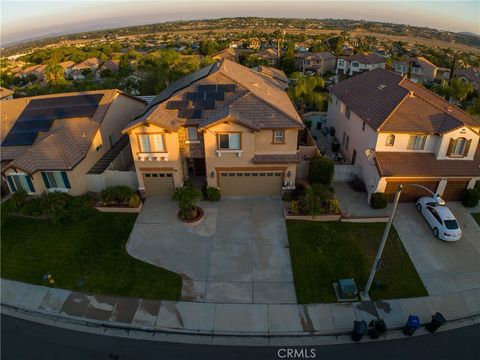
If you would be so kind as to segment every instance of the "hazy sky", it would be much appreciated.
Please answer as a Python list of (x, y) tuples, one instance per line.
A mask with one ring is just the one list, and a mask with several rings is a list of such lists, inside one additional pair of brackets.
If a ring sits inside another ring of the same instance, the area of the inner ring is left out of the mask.
[(48, 1), (36, 0), (31, 1), (1, 0), (1, 45), (28, 38), (54, 34), (59, 34), (90, 30), (184, 19), (199, 19), (242, 16), (336, 18), (375, 20), (424, 26), (455, 31), (468, 31), (480, 34), (480, 1), (408, 1), (396, 0), (362, 1), (358, 0), (342, 1), (325, 1), (321, 0), (309, 1), (264, 0), (260, 1), (249, 0), (243, 1), (226, 0), (220, 1), (167, 0), (145, 1), (116, 0), (106, 1), (89, 0), (73, 1), (66, 0)]

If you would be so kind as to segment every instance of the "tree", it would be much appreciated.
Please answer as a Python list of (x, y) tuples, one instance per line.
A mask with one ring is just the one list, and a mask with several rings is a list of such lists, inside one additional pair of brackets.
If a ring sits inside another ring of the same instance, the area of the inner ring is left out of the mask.
[(455, 52), (452, 61), (450, 71), (450, 79), (454, 79), (455, 76), (456, 64), (458, 54), (459, 53)]
[(333, 161), (324, 156), (317, 156), (310, 159), (309, 167), (309, 171), (308, 178), (311, 184), (322, 184), (326, 186), (330, 185), (333, 178), (334, 172), (334, 165)]
[(213, 40), (204, 40), (200, 41), (199, 48), (199, 52), (203, 55), (208, 56), (213, 54), (217, 51), (219, 46), (217, 42)]
[(61, 82), (65, 80), (64, 75), (64, 71), (63, 69), (55, 59), (50, 59), (52, 60), (48, 61), (44, 71), (45, 79), (47, 83), (57, 83)]
[(480, 115), (480, 98), (477, 97), (473, 99), (471, 104), (468, 106), (467, 110), (470, 114), (475, 115)]
[(128, 54), (125, 54), (121, 56), (119, 63), (119, 72), (121, 76), (125, 76), (129, 74), (132, 71)]
[(293, 77), (297, 79), (295, 86), (289, 88), (287, 92), (291, 99), (295, 104), (300, 112), (303, 112), (307, 110), (313, 110), (322, 111), (326, 110), (327, 104), (329, 97), (328, 93), (324, 92), (320, 92), (325, 88), (325, 80), (319, 76), (303, 76), (301, 73), (295, 72)]
[(171, 199), (179, 203), (179, 207), (180, 217), (185, 220), (190, 220), (194, 219), (197, 215), (197, 209), (195, 205), (201, 198), (202, 195), (201, 192), (190, 185), (184, 185), (186, 186), (176, 188), (174, 193)]
[(292, 73), (295, 69), (295, 52), (294, 47), (292, 43), (288, 43), (286, 48), (285, 53), (280, 57), (279, 66), (286, 74), (288, 74)]

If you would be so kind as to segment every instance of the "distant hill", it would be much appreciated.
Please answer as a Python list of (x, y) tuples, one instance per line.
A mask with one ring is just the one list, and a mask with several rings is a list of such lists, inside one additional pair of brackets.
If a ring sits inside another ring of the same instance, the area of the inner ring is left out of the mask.
[(480, 35), (478, 34), (477, 34), (470, 32), (460, 32), (457, 34), (472, 36), (476, 37), (480, 37)]

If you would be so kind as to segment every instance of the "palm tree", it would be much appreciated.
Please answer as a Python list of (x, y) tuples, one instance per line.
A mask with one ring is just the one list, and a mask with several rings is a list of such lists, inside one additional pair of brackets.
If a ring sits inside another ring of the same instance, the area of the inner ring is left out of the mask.
[(191, 220), (197, 217), (198, 213), (195, 204), (200, 200), (201, 196), (201, 192), (190, 185), (184, 185), (186, 186), (176, 188), (172, 198), (172, 200), (179, 203), (180, 217), (185, 220)]
[(44, 72), (47, 83), (58, 83), (64, 80), (64, 72), (63, 68), (59, 65), (58, 61), (51, 59), (52, 60), (48, 61), (45, 69)]

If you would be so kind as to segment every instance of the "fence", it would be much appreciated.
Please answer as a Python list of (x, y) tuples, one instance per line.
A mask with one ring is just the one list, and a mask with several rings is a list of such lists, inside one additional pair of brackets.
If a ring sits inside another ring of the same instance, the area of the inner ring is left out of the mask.
[(88, 191), (97, 192), (101, 191), (107, 187), (111, 186), (122, 185), (128, 186), (136, 190), (139, 186), (137, 176), (135, 171), (106, 170), (101, 174), (86, 174), (87, 182), (87, 187)]
[(355, 174), (357, 177), (362, 178), (362, 166), (360, 165), (335, 165), (334, 168), (334, 177), (332, 181), (335, 182), (344, 182), (352, 180)]
[(299, 145), (298, 150), (301, 161), (297, 166), (297, 173), (296, 177), (299, 179), (307, 179), (309, 170), (309, 159), (320, 154), (320, 152), (315, 141), (312, 136), (309, 130), (305, 128), (305, 145)]

